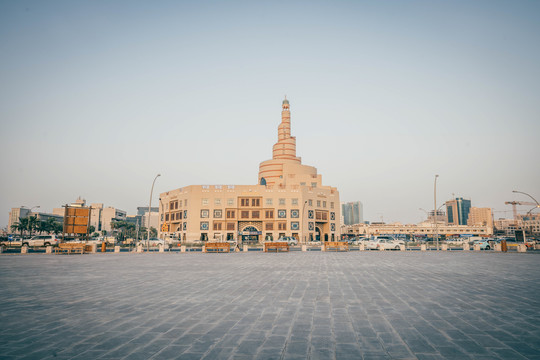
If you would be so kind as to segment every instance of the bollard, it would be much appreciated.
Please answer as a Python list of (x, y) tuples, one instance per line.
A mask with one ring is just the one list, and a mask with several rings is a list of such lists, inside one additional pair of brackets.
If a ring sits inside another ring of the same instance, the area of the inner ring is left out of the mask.
[(186, 246), (184, 245), (182, 245), (180, 249), (181, 253), (185, 253), (186, 251)]
[(248, 245), (243, 245), (243, 250), (244, 252), (248, 252)]
[(442, 244), (441, 246), (441, 250), (443, 251), (447, 251), (448, 249), (448, 244)]
[(138, 244), (137, 247), (137, 253), (142, 253), (143, 251), (143, 246), (142, 244)]
[(307, 251), (307, 245), (302, 245), (302, 251), (305, 252)]
[(321, 251), (324, 252), (326, 251), (326, 247), (323, 243), (321, 246)]
[(498, 252), (502, 251), (502, 248), (500, 243), (496, 243), (495, 245), (494, 243), (494, 250), (496, 251), (500, 251)]
[(427, 251), (427, 245), (425, 244), (421, 244), (420, 249), (422, 251)]
[(114, 248), (114, 252), (117, 253), (121, 252), (120, 251), (120, 246), (115, 246)]
[(463, 242), (463, 251), (468, 251), (470, 250), (470, 246), (468, 242)]
[(480, 244), (473, 244), (473, 250), (476, 251), (481, 251), (480, 246)]
[(159, 252), (162, 253), (164, 252), (164, 245), (163, 244), (159, 244), (158, 248), (159, 246)]
[(400, 245), (400, 251), (406, 251), (405, 245)]
[(106, 242), (104, 241), (103, 240), (101, 248), (101, 252), (106, 252)]
[(517, 247), (517, 252), (523, 253), (527, 251), (526, 245), (524, 244), (518, 244)]
[(362, 242), (359, 246), (359, 251), (365, 251), (365, 244), (363, 243)]
[(21, 254), (27, 254), (28, 252), (28, 247), (27, 245), (23, 245), (21, 248)]
[(52, 246), (47, 246), (46, 249), (46, 254), (52, 254)]
[(204, 244), (202, 247), (202, 252), (205, 253), (206, 253), (206, 247)]

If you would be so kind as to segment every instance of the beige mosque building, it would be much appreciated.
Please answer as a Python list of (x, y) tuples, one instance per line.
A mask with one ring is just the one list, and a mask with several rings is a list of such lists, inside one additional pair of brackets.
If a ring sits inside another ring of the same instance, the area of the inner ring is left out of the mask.
[(295, 237), (300, 242), (337, 240), (340, 236), (340, 200), (337, 188), (323, 185), (321, 176), (315, 167), (303, 165), (300, 157), (296, 157), (296, 138), (291, 135), (291, 126), (289, 102), (286, 98), (282, 105), (281, 123), (278, 127), (278, 141), (273, 145), (272, 158), (259, 164), (258, 185), (191, 185), (160, 194), (160, 237), (176, 237), (184, 242), (224, 240), (237, 240), (244, 243), (260, 243), (264, 241), (277, 240), (283, 236)]

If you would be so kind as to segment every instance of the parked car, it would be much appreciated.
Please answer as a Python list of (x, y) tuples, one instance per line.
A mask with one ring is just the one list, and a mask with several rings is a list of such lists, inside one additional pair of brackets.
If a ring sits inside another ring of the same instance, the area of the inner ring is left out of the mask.
[(366, 248), (366, 249), (371, 250), (381, 250), (381, 248), (385, 250), (398, 250), (400, 249), (400, 245), (397, 240), (389, 236), (379, 236), (373, 238), (367, 243)]
[(480, 245), (480, 249), (483, 250), (490, 250), (491, 248), (490, 242), (486, 239), (481, 239), (483, 240), (475, 240), (473, 244), (474, 245)]
[(367, 243), (371, 240), (367, 237), (359, 237), (361, 238), (356, 238), (353, 243), (354, 245), (358, 245), (363, 244), (367, 245)]
[(60, 238), (56, 235), (38, 235), (36, 236), (31, 237), (33, 238), (23, 240), (22, 242), (22, 246), (30, 246), (34, 247), (49, 246), (56, 246), (61, 242)]
[(147, 240), (141, 240), (140, 243), (141, 244), (144, 246), (148, 245), (147, 244), (148, 242), (149, 246), (153, 246), (164, 245), (165, 243), (165, 241), (161, 239), (155, 238), (151, 238)]
[(293, 237), (281, 237), (276, 241), (281, 242), (286, 242), (290, 245), (291, 245), (295, 246), (299, 244), (298, 243), (297, 239)]

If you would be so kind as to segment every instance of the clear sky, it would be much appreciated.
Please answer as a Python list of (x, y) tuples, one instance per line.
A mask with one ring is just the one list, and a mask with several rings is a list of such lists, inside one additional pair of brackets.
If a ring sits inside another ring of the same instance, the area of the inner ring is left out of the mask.
[(10, 207), (41, 205), (42, 212), (74, 201), (78, 196), (135, 214), (137, 206), (147, 206), (153, 177), (159, 172), (154, 199), (161, 192), (192, 184), (256, 184), (259, 162), (271, 158), (271, 148), (276, 140), (283, 95), (291, 102), (292, 132), (297, 138), (297, 152), (305, 164), (317, 167), (325, 185), (337, 186), (342, 201), (363, 201), (366, 221), (419, 222), (426, 216), (419, 208), (433, 209), (433, 175), (438, 174), (438, 204), (455, 196), (470, 198), (473, 206), (495, 208), (495, 217), (511, 217), (511, 208), (503, 201), (531, 199), (511, 193), (513, 189), (527, 192), (540, 200), (539, 138), (540, 129), (540, 1), (191, 1), (0, 1), (0, 141), (1, 151), (0, 226), (6, 226)]

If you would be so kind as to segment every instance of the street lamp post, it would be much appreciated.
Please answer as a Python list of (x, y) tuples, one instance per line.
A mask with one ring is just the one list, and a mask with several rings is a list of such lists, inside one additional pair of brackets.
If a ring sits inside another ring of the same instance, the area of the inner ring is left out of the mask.
[(438, 252), (439, 248), (438, 231), (437, 212), (437, 207), (436, 202), (437, 204), (436, 197), (436, 192), (437, 178), (439, 177), (438, 173), (436, 176), (435, 174), (434, 185), (434, 217), (435, 229), (436, 245), (436, 249)]
[(147, 245), (147, 251), (149, 251), (149, 247), (150, 231), (150, 226), (151, 210), (151, 206), (153, 190), (155, 182), (159, 176), (162, 176), (159, 174), (157, 174), (153, 181), (151, 189), (150, 196), (148, 211), (148, 218)]

